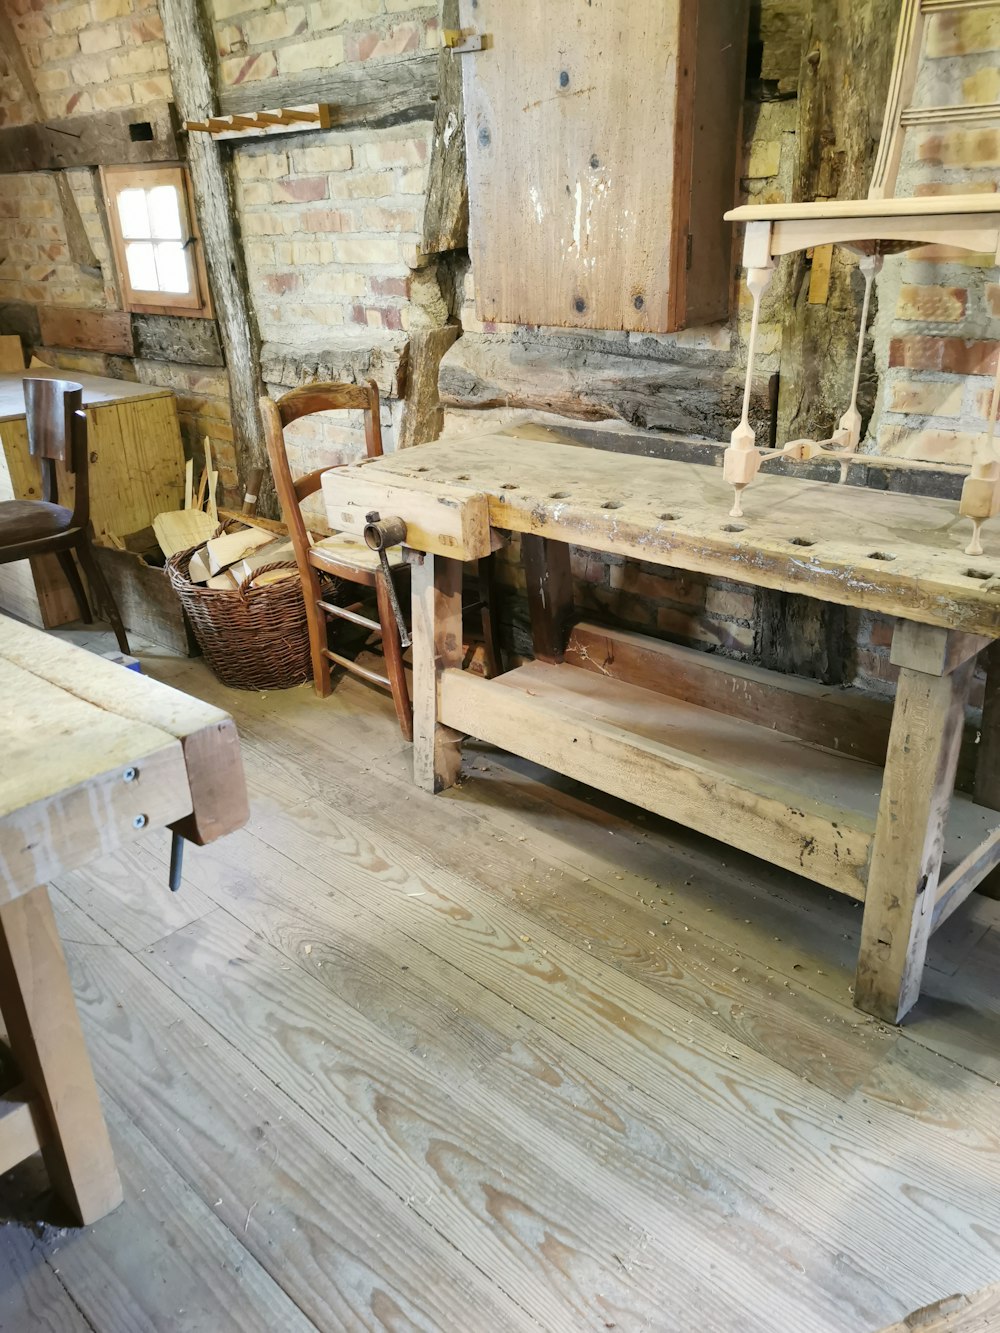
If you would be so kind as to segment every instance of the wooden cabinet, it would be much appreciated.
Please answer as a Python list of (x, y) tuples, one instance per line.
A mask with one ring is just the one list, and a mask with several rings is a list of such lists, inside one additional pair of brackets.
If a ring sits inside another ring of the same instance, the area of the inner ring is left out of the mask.
[(732, 233), (722, 216), (735, 200), (745, 75), (747, 0), (546, 0), (460, 0), (463, 31), (483, 35), (483, 49), (452, 56), (462, 61), (470, 200), (470, 239), (478, 316), (487, 321), (661, 333), (728, 317), (732, 285)]
[[(89, 474), (92, 523), (97, 546), (118, 547), (124, 538), (150, 525), (156, 513), (179, 508), (183, 501), (184, 459), (174, 394), (168, 389), (67, 371), (34, 370), (25, 374), (60, 377), (83, 385), (83, 403), (88, 416)], [(0, 611), (9, 611), (38, 626), (51, 627), (76, 619), (78, 610), (54, 555), (0, 565)], [(21, 374), (0, 374), (0, 500), (41, 498), (41, 480), (38, 462), (29, 455)], [(72, 506), (72, 476), (59, 469), (59, 502)]]

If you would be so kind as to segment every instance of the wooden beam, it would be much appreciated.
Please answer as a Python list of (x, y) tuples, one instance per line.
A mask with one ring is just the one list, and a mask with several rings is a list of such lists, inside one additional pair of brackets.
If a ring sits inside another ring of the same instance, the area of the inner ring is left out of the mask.
[(43, 123), (0, 129), (0, 173), (175, 161), (184, 157), (183, 140), (179, 140), (169, 104), (165, 102), (83, 116), (53, 119)]
[(38, 309), (41, 339), (44, 346), (83, 349), (129, 356), (133, 355), (133, 340), (130, 316), (125, 312), (50, 306), (42, 306)]
[[(397, 59), (359, 62), (297, 76), (272, 78), (267, 81), (265, 94), (261, 85), (239, 85), (222, 90), (219, 97), (219, 108), (225, 115), (260, 110), (265, 99), (270, 105), (292, 106), (318, 102), (329, 104), (331, 128), (378, 128), (419, 120), (433, 120), (438, 89), (438, 52), (429, 51), (404, 56)], [(213, 108), (192, 116), (184, 106), (183, 119), (204, 119), (215, 112)]]
[(398, 449), (425, 443), (439, 438), (443, 424), (443, 409), (438, 390), (438, 374), (442, 358), (462, 331), (457, 324), (448, 324), (438, 328), (419, 331), (412, 334), (409, 341), (405, 375), (406, 393), (397, 444)]
[[(439, 92), (436, 106), (425, 205), (422, 251), (428, 255), (467, 247), (469, 205), (465, 146), (461, 56), (444, 47), (438, 55)], [(458, 0), (441, 0), (441, 27), (457, 29), (460, 25)]]
[(137, 358), (193, 365), (223, 366), (225, 361), (219, 339), (218, 328), (215, 319), (201, 319), (168, 315), (150, 315), (132, 314), (131, 328), (134, 345), (134, 354)]
[(567, 636), (574, 612), (572, 575), (570, 564), (569, 547), (566, 543), (524, 532), (521, 537), (521, 551), (528, 599), (534, 658), (547, 663), (563, 662)]
[(265, 343), (261, 352), (262, 375), (266, 383), (286, 388), (298, 387), (314, 381), (325, 381), (361, 384), (372, 378), (383, 396), (402, 397), (405, 392), (405, 370), (408, 339), (404, 334), (388, 334), (373, 340), (332, 336), (320, 345), (313, 347), (294, 347), (276, 343)]
[[(188, 157), (201, 238), (212, 289), (213, 303), (229, 376), (237, 470), (243, 483), (253, 468), (267, 468), (267, 456), (257, 401), (263, 392), (260, 361), (260, 340), (249, 292), (244, 255), (239, 236), (236, 205), (227, 147), (202, 133), (189, 138)], [(162, 0), (160, 7), (172, 83), (179, 116), (186, 120), (202, 120), (216, 113), (216, 59), (210, 21), (199, 0)]]
[(15, 334), (21, 338), (26, 348), (30, 349), (41, 344), (41, 338), (38, 309), (35, 305), (20, 301), (0, 302), (0, 334)]
[(740, 412), (735, 389), (726, 385), (724, 360), (706, 357), (707, 364), (692, 367), (648, 354), (623, 355), (619, 344), (601, 343), (599, 335), (523, 333), (517, 335), (464, 333), (444, 356), (439, 373), (439, 390), (443, 404), (461, 408), (520, 407), (593, 420), (618, 417), (637, 425), (723, 438)]

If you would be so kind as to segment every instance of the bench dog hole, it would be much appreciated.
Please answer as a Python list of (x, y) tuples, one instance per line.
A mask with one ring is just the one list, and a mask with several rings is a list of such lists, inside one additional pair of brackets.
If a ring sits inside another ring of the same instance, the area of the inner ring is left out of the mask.
[(992, 571), (986, 571), (969, 568), (965, 572), (966, 576), (978, 580), (987, 580), (993, 577)]
[(877, 551), (869, 553), (868, 559), (869, 558), (882, 561), (892, 561), (896, 559), (896, 555), (892, 553)]
[(559, 492), (551, 493), (549, 497), (551, 499), (557, 500), (562, 499), (568, 499), (570, 495), (570, 492), (560, 491)]
[(657, 515), (657, 518), (661, 521), (676, 521), (679, 519), (679, 515), (667, 512)]
[(612, 510), (622, 507), (622, 501), (608, 500), (610, 501), (603, 502), (601, 508)]
[(738, 533), (745, 530), (745, 525), (737, 524), (727, 524), (722, 526), (722, 531), (730, 533)]
[(794, 537), (789, 540), (790, 544), (802, 547), (810, 547), (816, 543), (812, 540), (800, 537)]

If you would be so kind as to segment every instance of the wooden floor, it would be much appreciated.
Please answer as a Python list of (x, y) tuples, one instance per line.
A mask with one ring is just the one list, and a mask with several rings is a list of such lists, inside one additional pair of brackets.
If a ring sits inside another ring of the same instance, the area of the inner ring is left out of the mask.
[(188, 849), (182, 892), (168, 893), (165, 836), (61, 881), (53, 896), (127, 1195), (118, 1212), (86, 1231), (64, 1229), (36, 1160), (0, 1182), (0, 1330), (413, 1330), (682, 1330), (687, 1333), (868, 1333), (952, 1292), (972, 1292), (1000, 1275), (1000, 905), (975, 895), (933, 940), (925, 997), (901, 1032), (854, 1012), (850, 992), (860, 921), (858, 906), (725, 848), (480, 747), (469, 747), (464, 785), (436, 799), (415, 790), (388, 699), (351, 680), (321, 703), (306, 688), (259, 696), (218, 687), (202, 664), (146, 655), (147, 672), (232, 710), (240, 727), (253, 806), (249, 828), (209, 849)]

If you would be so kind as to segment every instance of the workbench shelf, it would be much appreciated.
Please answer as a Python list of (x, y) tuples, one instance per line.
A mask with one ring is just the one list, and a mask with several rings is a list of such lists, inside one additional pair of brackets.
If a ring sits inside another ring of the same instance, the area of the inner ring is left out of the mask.
[[(884, 772), (882, 766), (671, 695), (667, 676), (658, 690), (639, 686), (572, 665), (530, 662), (493, 680), (457, 668), (444, 671), (439, 685), (439, 710), (442, 723), (618, 797), (798, 873), (857, 900), (864, 899)], [(934, 925), (951, 913), (1000, 856), (1000, 815), (956, 792), (949, 811)], [(780, 689), (780, 673), (769, 673)]]

